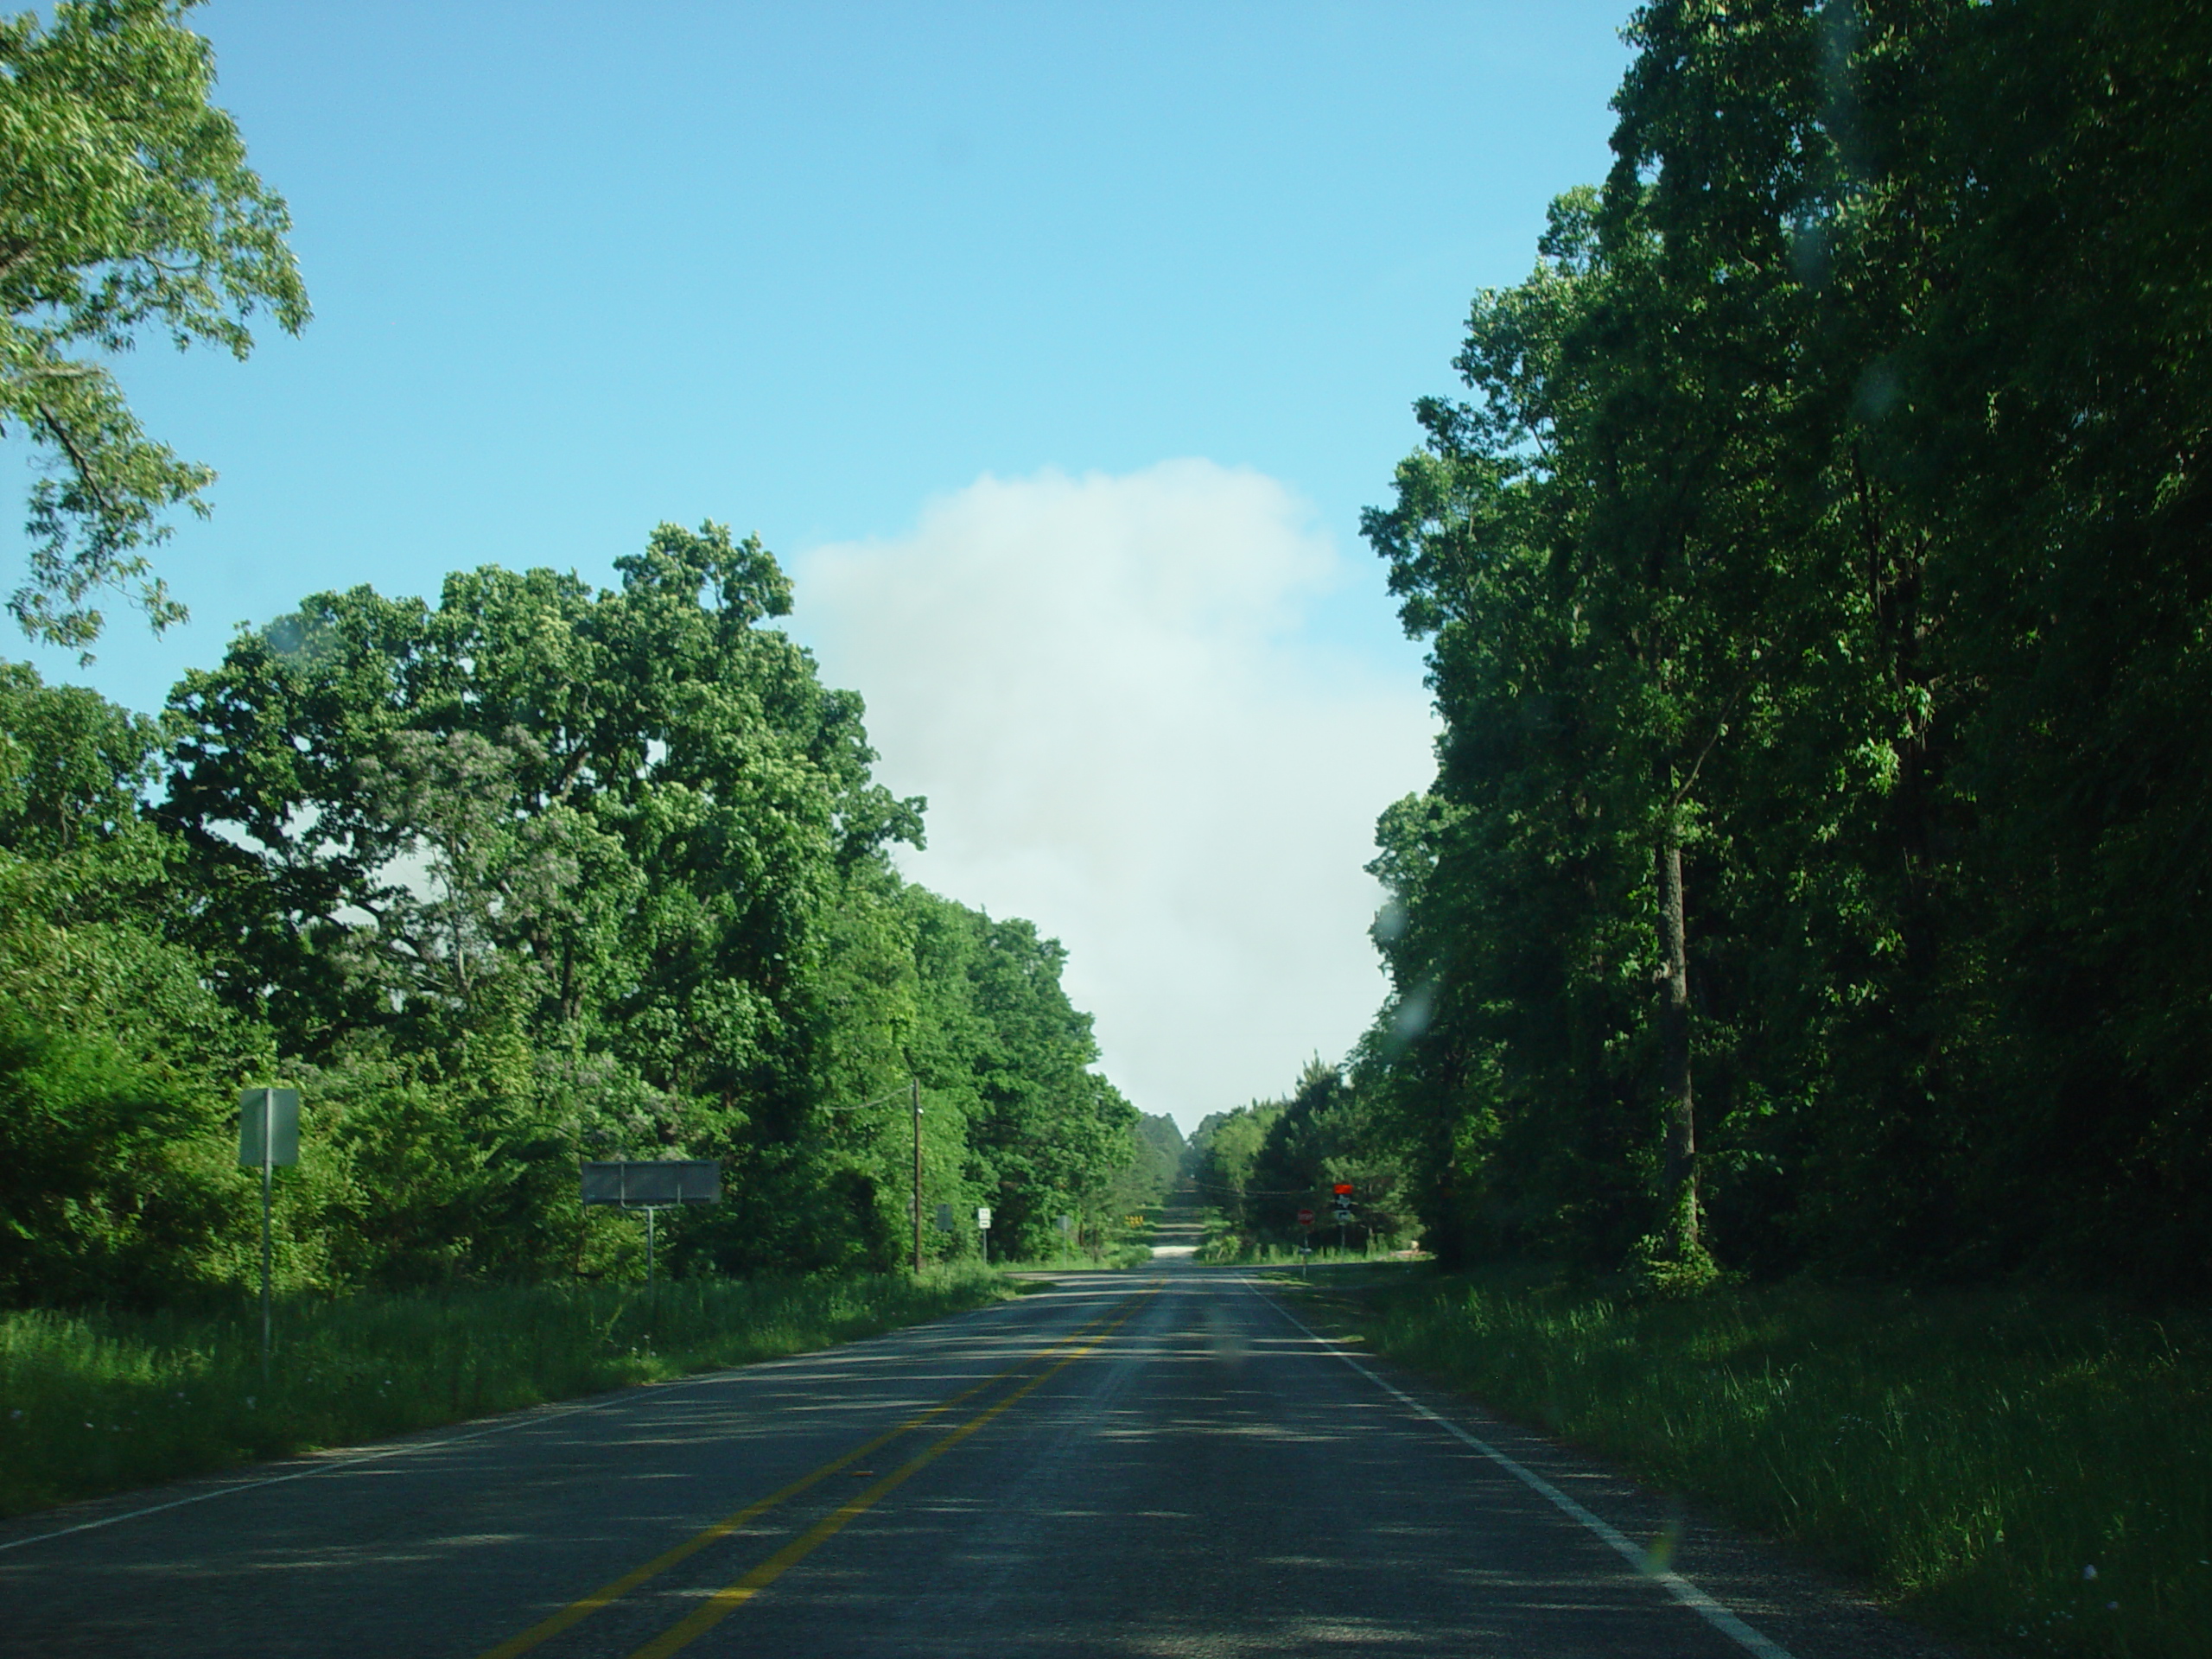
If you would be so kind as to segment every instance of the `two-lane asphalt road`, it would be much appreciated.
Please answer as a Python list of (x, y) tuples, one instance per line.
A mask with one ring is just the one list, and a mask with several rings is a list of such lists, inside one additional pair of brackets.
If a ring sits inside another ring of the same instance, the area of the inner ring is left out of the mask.
[(1168, 1260), (1140, 1274), (1076, 1274), (1021, 1300), (835, 1351), (433, 1434), (366, 1456), (343, 1454), (24, 1519), (0, 1531), (0, 1653), (49, 1656), (582, 1656), (1230, 1655), (1794, 1656), (1932, 1654), (1914, 1636), (1728, 1540), (1693, 1540), (1673, 1557), (1681, 1579), (1641, 1563), (1664, 1508), (1554, 1449), (1380, 1374), (1321, 1340), (1245, 1276)]

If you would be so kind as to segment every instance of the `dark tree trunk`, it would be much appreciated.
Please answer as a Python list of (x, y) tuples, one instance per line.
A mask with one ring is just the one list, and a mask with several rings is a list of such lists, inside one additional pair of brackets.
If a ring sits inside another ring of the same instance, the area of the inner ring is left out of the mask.
[(1695, 1255), (1700, 1244), (1684, 893), (1679, 828), (1671, 810), (1663, 827), (1656, 856), (1662, 966), (1659, 976), (1662, 1078), (1667, 1128), (1663, 1178), (1668, 1210), (1667, 1243), (1679, 1259)]

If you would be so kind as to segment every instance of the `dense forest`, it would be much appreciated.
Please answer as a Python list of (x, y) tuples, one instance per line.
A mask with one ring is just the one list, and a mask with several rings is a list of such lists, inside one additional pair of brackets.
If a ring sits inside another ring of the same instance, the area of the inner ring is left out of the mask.
[[(995, 1211), (994, 1247), (1027, 1255), (1155, 1197), (1178, 1172), (1249, 1237), (1284, 1236), (1316, 1190), (1349, 1181), (1376, 1234), (1420, 1233), (1445, 1260), (1526, 1253), (1692, 1287), (1723, 1269), (1984, 1278), (2021, 1273), (2199, 1288), (2212, 1262), (2212, 557), (2211, 11), (2182, 0), (1663, 0), (1634, 14), (1609, 176), (1557, 200), (1527, 281), (1475, 297), (1452, 394), (1416, 405), (1425, 442), (1363, 525), (1428, 665), (1442, 728), (1435, 779), (1378, 826), (1388, 1002), (1344, 1068), (1312, 1065), (1287, 1096), (1210, 1117), (1187, 1147), (1106, 1084), (1053, 941), (904, 881), (891, 849), (921, 844), (921, 807), (874, 784), (861, 709), (777, 628), (790, 587), (758, 543), (662, 525), (607, 591), (549, 570), (456, 573), (434, 603), (358, 590), (309, 597), (142, 715), (0, 664), (0, 1300), (157, 1300), (245, 1278), (251, 1193), (232, 1163), (232, 1100), (243, 1081), (296, 1082), (308, 1103), (308, 1155), (279, 1185), (280, 1271), (299, 1288), (632, 1272), (632, 1225), (577, 1204), (580, 1157), (720, 1157), (727, 1201), (671, 1224), (676, 1268), (888, 1265), (907, 1239), (917, 1079), (931, 1252), (975, 1253), (975, 1208)], [(81, 647), (101, 632), (92, 595), (119, 588), (158, 626), (177, 616), (148, 554), (210, 477), (139, 430), (110, 367), (142, 331), (247, 353), (256, 308), (289, 330), (308, 320), (283, 210), (208, 97), (213, 56), (167, 0), (104, 0), (0, 29), (14, 168), (0, 214), (0, 414), (53, 465), (31, 495), (29, 579), (10, 604), (34, 638)]]
[[(1196, 1127), (1187, 1143), (1179, 1169), (1192, 1199), (1212, 1211), (1242, 1243), (1278, 1247), (1311, 1241), (1367, 1248), (1395, 1248), (1418, 1228), (1418, 1218), (1408, 1207), (1408, 1162), (1338, 1068), (1315, 1058), (1306, 1065), (1289, 1095), (1211, 1114)], [(1349, 1185), (1353, 1224), (1340, 1233), (1334, 1218), (1335, 1188)], [(1298, 1223), (1300, 1210), (1315, 1213), (1319, 1231)]]
[(1090, 1022), (1061, 989), (1062, 949), (1026, 921), (993, 918), (900, 879), (888, 849), (922, 842), (922, 805), (874, 785), (858, 698), (821, 684), (810, 656), (770, 624), (791, 608), (788, 582), (766, 550), (715, 526), (658, 529), (608, 592), (554, 571), (482, 569), (451, 576), (435, 604), (359, 589), (308, 597), (294, 613), (237, 636), (219, 665), (188, 675), (156, 718), (0, 665), (0, 1299), (12, 1301), (165, 1300), (249, 1280), (258, 1186), (234, 1166), (237, 1087), (285, 1080), (303, 1091), (303, 1154), (276, 1183), (279, 1279), (296, 1289), (636, 1273), (637, 1222), (578, 1202), (580, 1159), (699, 1157), (723, 1160), (724, 1201), (667, 1220), (664, 1257), (676, 1272), (892, 1266), (911, 1248), (912, 1077), (919, 1081), (925, 1246), (933, 1255), (977, 1254), (975, 1208), (992, 1208), (994, 1254), (1041, 1252), (1068, 1216), (1090, 1236), (1162, 1182), (1158, 1135), (1097, 1072)]
[(2167, 0), (2123, 7), (2057, 0), (1664, 0), (1637, 12), (1608, 178), (1557, 200), (1528, 280), (1477, 296), (1457, 365), (1467, 393), (1417, 405), (1426, 438), (1365, 528), (1427, 658), (1443, 730), (1434, 783), (1383, 817), (1376, 870), (1392, 896), (1376, 928), (1395, 989), (1351, 1068), (1367, 1141), (1402, 1158), (1427, 1239), (1446, 1258), (1526, 1252), (1692, 1285), (1721, 1268), (1981, 1278), (2021, 1273), (2200, 1290), (2212, 1260), (2212, 9)]

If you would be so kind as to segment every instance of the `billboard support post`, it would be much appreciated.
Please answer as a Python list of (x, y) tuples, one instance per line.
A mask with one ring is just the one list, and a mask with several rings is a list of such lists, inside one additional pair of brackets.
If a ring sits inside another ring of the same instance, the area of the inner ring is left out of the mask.
[(718, 1202), (721, 1196), (721, 1164), (719, 1160), (584, 1160), (580, 1163), (581, 1198), (583, 1205), (610, 1205), (626, 1210), (643, 1210), (647, 1217), (647, 1259), (650, 1312), (657, 1312), (657, 1213), (662, 1207)]

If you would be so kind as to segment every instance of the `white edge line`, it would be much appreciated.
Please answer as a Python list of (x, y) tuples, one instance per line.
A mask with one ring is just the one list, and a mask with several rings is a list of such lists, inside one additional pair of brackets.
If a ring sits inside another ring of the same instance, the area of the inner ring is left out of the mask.
[(1654, 1569), (1644, 1549), (1541, 1476), (1395, 1386), (1330, 1339), (1313, 1332), (1274, 1298), (1246, 1278), (1244, 1285), (1304, 1334), (1420, 1417), (1433, 1424), (1496, 1464), (1570, 1516), (1718, 1630), (1760, 1659), (1794, 1659), (1789, 1651), (1757, 1630), (1700, 1587), (1670, 1570)]
[[(578, 1404), (555, 1403), (518, 1410), (489, 1427), (433, 1440), (408, 1442), (351, 1456), (320, 1459), (309, 1467), (195, 1493), (159, 1503), (0, 1543), (0, 1554), (238, 1493), (478, 1440), (565, 1416), (652, 1401), (685, 1388), (701, 1386), (820, 1358), (822, 1355), (906, 1334), (914, 1327), (903, 1327), (850, 1343), (645, 1385), (632, 1385)], [(988, 1313), (1019, 1304), (1009, 1301), (966, 1312)]]

